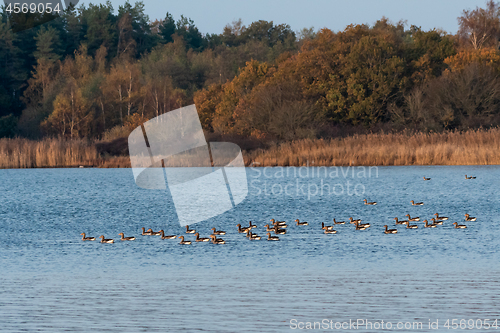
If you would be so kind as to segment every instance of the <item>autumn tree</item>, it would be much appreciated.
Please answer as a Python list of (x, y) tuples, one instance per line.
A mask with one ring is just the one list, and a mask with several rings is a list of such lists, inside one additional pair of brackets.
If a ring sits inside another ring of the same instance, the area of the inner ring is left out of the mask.
[(475, 49), (480, 49), (484, 47), (494, 47), (498, 48), (498, 43), (500, 36), (500, 31), (499, 4), (491, 0), (486, 3), (486, 8), (481, 8), (477, 7), (473, 10), (464, 10), (462, 16), (458, 17), (459, 27), (458, 35), (465, 46), (470, 46)]

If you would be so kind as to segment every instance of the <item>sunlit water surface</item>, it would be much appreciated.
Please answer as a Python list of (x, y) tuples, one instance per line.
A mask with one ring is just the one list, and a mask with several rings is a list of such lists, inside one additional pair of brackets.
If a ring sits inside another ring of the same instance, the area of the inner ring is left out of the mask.
[[(202, 331), (223, 332), (279, 332), (325, 320), (334, 324), (361, 319), (372, 322), (391, 322), (395, 332), (397, 323), (423, 322), (422, 332), (436, 332), (427, 325), (439, 319), (439, 331), (448, 331), (443, 327), (447, 319), (500, 320), (499, 186), (500, 166), (477, 167), (391, 167), (343, 169), (287, 168), (248, 169), (249, 193), (245, 201), (232, 210), (210, 220), (191, 225), (206, 238), (213, 227), (227, 231), (225, 246), (197, 242), (189, 246), (180, 246), (177, 240), (162, 240), (157, 236), (140, 236), (140, 228), (164, 229), (167, 234), (182, 234), (191, 239), (178, 224), (169, 191), (140, 189), (136, 186), (130, 169), (69, 169), (1, 170), (0, 243), (0, 332), (34, 331), (47, 332), (73, 331), (138, 332)], [(266, 237), (264, 227), (270, 218), (289, 221), (288, 233), (278, 242), (250, 241), (236, 231), (236, 224), (248, 225), (249, 220), (258, 225), (254, 232)], [(407, 230), (399, 225), (397, 235), (383, 235), (383, 225), (394, 227), (393, 217), (404, 218), (405, 213), (430, 219), (437, 212), (451, 218), (436, 229), (425, 229), (420, 221), (418, 230)], [(373, 225), (367, 231), (355, 231), (352, 224), (335, 226), (337, 235), (323, 235), (320, 223), (332, 224), (332, 219), (347, 220), (351, 215)], [(115, 245), (81, 241), (80, 232), (116, 239)], [(138, 238), (133, 242), (119, 242), (119, 231)], [(466, 224), (466, 230), (454, 230), (451, 223), (456, 221)], [(464, 222), (465, 212), (477, 217), (477, 222)], [(292, 221), (298, 219), (309, 222), (309, 226), (295, 226)], [(357, 332), (372, 332), (378, 330), (359, 325)], [(425, 201), (425, 206), (411, 206), (410, 200)], [(364, 206), (363, 198), (379, 203), (375, 206)], [(478, 177), (474, 180), (465, 180), (465, 173)], [(422, 176), (432, 177), (432, 181), (423, 181)], [(485, 331), (475, 327), (467, 331)]]

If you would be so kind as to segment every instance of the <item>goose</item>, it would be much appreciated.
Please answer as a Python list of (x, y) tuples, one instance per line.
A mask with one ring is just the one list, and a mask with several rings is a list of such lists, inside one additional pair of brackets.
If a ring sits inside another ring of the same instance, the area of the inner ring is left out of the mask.
[(465, 214), (465, 220), (468, 221), (476, 221), (476, 217), (470, 217), (470, 216), (469, 214)]
[(442, 221), (448, 220), (448, 217), (441, 216), (440, 217), (438, 213), (433, 214), (436, 216), (436, 220), (444, 220)]
[(432, 178), (426, 178), (425, 176), (423, 177), (424, 181), (432, 180), (430, 179)]
[(252, 224), (252, 221), (249, 221), (249, 228), (256, 228), (257, 226)]
[(421, 219), (418, 217), (411, 218), (409, 214), (404, 215), (407, 217), (408, 217), (408, 221), (410, 222), (414, 221), (418, 221)]
[(345, 221), (339, 221), (337, 222), (334, 217), (333, 220), (334, 224), (345, 224)]
[(357, 219), (355, 220), (351, 217), (350, 216), (349, 220), (351, 224), (355, 224), (357, 222), (361, 222), (362, 220), (361, 219)]
[(119, 233), (118, 235), (122, 236), (121, 237), (121, 239), (119, 240), (124, 241), (132, 241), (136, 239), (135, 237), (124, 237), (124, 233)]
[(408, 220), (406, 223), (406, 228), (409, 229), (416, 229), (419, 227), (416, 225), (410, 225)]
[(470, 176), (469, 178), (466, 174), (465, 177), (465, 179), (476, 179), (476, 177)]
[(278, 236), (270, 236), (272, 235), (268, 232), (267, 234), (268, 236), (267, 240), (270, 241), (278, 241), (280, 240)]
[(325, 226), (323, 221), (321, 224), (322, 225), (322, 229), (325, 230), (333, 230), (333, 226)]
[(415, 203), (412, 199), (411, 201), (412, 205), (415, 206), (421, 206), (425, 204), (423, 202), (419, 202)]
[(285, 221), (276, 221), (272, 222), (273, 227), (274, 226), (277, 226), (285, 228), (287, 227), (287, 225)]
[(464, 229), (468, 227), (465, 225), (460, 225), (456, 222), (452, 223), (454, 224), (456, 229)]
[(276, 221), (273, 219), (271, 219), (270, 222), (274, 225), (280, 225), (278, 226), (286, 225), (286, 221)]
[(436, 220), (435, 218), (431, 218), (432, 224), (439, 225), (443, 225), (443, 221), (436, 221)]
[(359, 222), (356, 221), (354, 224), (355, 224), (355, 230), (366, 230), (367, 228), (368, 227), (361, 226), (360, 227)]
[(227, 233), (224, 231), (217, 231), (216, 228), (212, 228), (211, 231), (212, 229), (212, 234), (215, 235), (224, 235)]
[(432, 223), (433, 224), (428, 224), (428, 222), (429, 221), (425, 220), (422, 222), (425, 224), (425, 228), (436, 228), (437, 226), (436, 224)]
[(275, 226), (274, 230), (275, 234), (286, 234), (286, 230), (284, 229), (279, 229), (278, 226)]
[(250, 231), (248, 232), (247, 233), (247, 237), (251, 240), (259, 240), (262, 238), (256, 234), (254, 234)]
[(156, 232), (152, 231), (151, 227), (150, 229), (149, 229), (145, 232), (148, 233), (149, 231), (150, 235), (160, 235), (160, 232)]
[(222, 239), (218, 238), (217, 239), (215, 235), (210, 235), (211, 240), (213, 244), (225, 244), (225, 241)]
[(84, 233), (82, 233), (80, 234), (84, 237), (82, 237), (82, 241), (94, 241), (97, 239), (94, 237), (86, 237), (86, 234)]
[(164, 234), (164, 230), (160, 230), (159, 232), (160, 232), (161, 239), (174, 239), (178, 236), (174, 235), (169, 235), (165, 236)]
[(364, 204), (367, 205), (375, 205), (378, 203), (376, 202), (367, 202), (367, 199), (364, 199)]
[(147, 230), (146, 232), (144, 227), (140, 229), (142, 229), (142, 235), (152, 235), (151, 231), (150, 230), (152, 229), (148, 229), (148, 232)]
[(189, 229), (189, 225), (186, 225), (186, 233), (191, 234), (197, 233), (196, 232), (196, 230), (194, 229)]
[(300, 222), (299, 219), (296, 219), (295, 221), (297, 226), (309, 225), (308, 224), (308, 222)]
[(336, 234), (337, 232), (336, 230), (330, 229), (324, 229), (324, 233), (327, 234)]
[(237, 224), (239, 234), (240, 233), (245, 233), (252, 228), (249, 227), (245, 227), (247, 228), (241, 227), (241, 224)]
[(401, 224), (406, 224), (407, 221), (408, 223), (408, 220), (398, 220), (398, 217), (396, 217), (394, 218), (395, 222), (396, 225)]
[(266, 231), (270, 232), (268, 231), (274, 231), (275, 229), (275, 227), (270, 228), (268, 224), (266, 224), (265, 227), (266, 227)]
[(179, 236), (180, 241), (179, 244), (184, 245), (189, 245), (193, 242), (189, 241), (184, 241), (184, 236)]
[(104, 243), (114, 243), (114, 240), (112, 239), (105, 239), (103, 235), (102, 235), (98, 238), (101, 238), (101, 241), (99, 242)]
[(196, 238), (195, 241), (198, 242), (207, 242), (211, 239), (207, 238), (201, 238), (199, 235), (199, 233), (195, 233)]
[(384, 225), (385, 230), (384, 231), (385, 234), (395, 234), (397, 233), (397, 229), (388, 229), (388, 226), (386, 225)]
[(276, 226), (280, 228), (287, 228), (288, 225), (286, 224), (273, 224), (274, 227), (276, 227)]
[(358, 226), (367, 228), (371, 226), (370, 223), (365, 223), (363, 224), (358, 222)]

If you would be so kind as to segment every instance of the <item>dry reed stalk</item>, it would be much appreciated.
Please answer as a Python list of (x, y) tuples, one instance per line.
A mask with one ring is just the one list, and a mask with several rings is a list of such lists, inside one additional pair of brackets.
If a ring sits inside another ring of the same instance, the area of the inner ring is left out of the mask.
[(95, 146), (84, 140), (45, 139), (41, 141), (34, 141), (20, 138), (10, 139), (4, 138), (0, 140), (0, 168), (32, 168), (65, 167), (91, 166), (99, 157)]
[(304, 165), (327, 166), (340, 166), (357, 165), (361, 166), (380, 165), (475, 165), (500, 164), (500, 129), (496, 128), (488, 130), (471, 130), (463, 132), (458, 131), (439, 133), (418, 133), (412, 134), (400, 133), (356, 135), (344, 138), (325, 140), (313, 140), (309, 139), (283, 143), (265, 150), (260, 149), (245, 154), (245, 165), (266, 166), (300, 166)]

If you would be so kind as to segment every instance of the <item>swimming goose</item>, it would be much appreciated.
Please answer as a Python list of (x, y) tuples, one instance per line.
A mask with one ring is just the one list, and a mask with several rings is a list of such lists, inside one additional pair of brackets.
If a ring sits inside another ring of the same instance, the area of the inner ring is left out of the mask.
[(378, 203), (376, 202), (367, 202), (367, 199), (364, 199), (364, 204), (367, 205), (375, 205)]
[(261, 236), (256, 235), (258, 234), (253, 234), (250, 230), (247, 234), (247, 237), (251, 240), (260, 240), (261, 238)]
[(241, 233), (245, 233), (252, 228), (249, 227), (245, 227), (247, 228), (241, 227), (241, 224), (237, 224), (236, 226), (238, 227), (238, 232)]
[(297, 226), (308, 225), (308, 222), (300, 222), (299, 219), (296, 219), (295, 221)]
[(353, 224), (355, 224), (355, 230), (366, 230), (367, 228), (368, 227), (360, 226), (358, 221), (357, 221)]
[(112, 239), (105, 239), (103, 235), (102, 235), (98, 238), (101, 238), (101, 241), (99, 242), (104, 243), (114, 243), (114, 240)]
[(286, 221), (276, 221), (273, 219), (271, 219), (270, 222), (274, 225), (280, 225), (278, 226), (286, 225)]
[(149, 231), (150, 235), (160, 235), (160, 232), (156, 232), (152, 231), (151, 227), (150, 229), (149, 229), (145, 232), (148, 233)]
[(439, 225), (443, 225), (443, 221), (436, 221), (436, 220), (435, 218), (431, 218), (432, 224)]
[(324, 233), (327, 234), (336, 234), (337, 232), (336, 230), (330, 229), (324, 229)]
[(151, 231), (149, 231), (153, 229), (148, 229), (148, 232), (147, 230), (146, 232), (144, 227), (140, 229), (142, 229), (142, 235), (152, 235)]
[(196, 238), (195, 241), (198, 242), (207, 242), (211, 239), (207, 238), (201, 238), (199, 235), (199, 233), (195, 233)]
[(443, 220), (448, 220), (448, 217), (441, 216), (440, 217), (438, 213), (433, 214), (436, 216), (436, 220), (441, 220), (445, 221)]
[(362, 220), (361, 219), (357, 219), (355, 220), (351, 217), (350, 216), (349, 220), (351, 224), (355, 224), (357, 222), (361, 222)]
[(345, 224), (345, 221), (339, 221), (337, 222), (334, 217), (333, 220), (334, 224)]
[(471, 177), (473, 176), (467, 177), (469, 176), (465, 175), (465, 179), (476, 179), (476, 177)]
[(420, 206), (425, 204), (423, 202), (419, 202), (415, 203), (412, 199), (411, 201), (412, 205), (415, 206)]
[(406, 224), (407, 221), (408, 223), (408, 220), (398, 220), (398, 217), (396, 217), (394, 218), (395, 222), (396, 225), (401, 224)]
[(384, 233), (387, 234), (395, 234), (397, 233), (397, 229), (388, 229), (388, 226), (386, 225), (384, 225), (385, 228)]
[(268, 224), (266, 224), (265, 227), (266, 227), (266, 231), (270, 232), (268, 231), (274, 231), (275, 229), (275, 227), (270, 228)]
[(212, 234), (217, 235), (224, 235), (227, 233), (224, 231), (217, 231), (216, 228), (212, 228), (211, 231), (212, 229)]
[(428, 224), (428, 222), (429, 221), (425, 220), (422, 222), (425, 224), (425, 228), (436, 228), (437, 226), (436, 224), (432, 223), (433, 224)]
[(86, 237), (86, 234), (84, 233), (82, 233), (80, 234), (84, 237), (82, 237), (82, 241), (94, 241), (97, 239), (94, 237)]
[(277, 227), (276, 225), (274, 229), (275, 234), (286, 234), (286, 230), (284, 229), (279, 229), (278, 225)]
[(179, 244), (184, 245), (189, 245), (193, 242), (189, 241), (184, 241), (184, 236), (179, 236), (180, 240)]
[(421, 219), (418, 217), (411, 218), (409, 214), (404, 215), (407, 217), (408, 217), (408, 221), (410, 222), (414, 221), (418, 221)]
[(135, 237), (124, 237), (124, 233), (119, 233), (118, 235), (122, 236), (121, 237), (121, 239), (119, 240), (124, 241), (132, 241), (136, 239)]
[(213, 244), (225, 244), (225, 241), (224, 240), (220, 238), (216, 238), (216, 236), (214, 235), (210, 235), (211, 240)]
[(160, 232), (161, 239), (174, 239), (178, 236), (174, 235), (169, 235), (165, 236), (164, 234), (164, 230), (160, 230), (159, 232)]
[(189, 225), (186, 225), (186, 233), (191, 234), (197, 233), (196, 232), (196, 230), (194, 229), (189, 229)]
[(432, 178), (426, 178), (425, 176), (423, 177), (424, 181), (432, 180), (430, 179)]
[(454, 227), (458, 229), (464, 229), (468, 227), (465, 225), (460, 225), (456, 222), (452, 223), (456, 226)]
[(268, 234), (268, 239), (266, 240), (271, 241), (278, 241), (280, 240), (278, 236), (271, 236), (271, 235), (268, 231), (267, 236)]
[(256, 228), (257, 226), (252, 224), (252, 221), (249, 221), (249, 228)]
[(465, 214), (465, 220), (468, 221), (476, 221), (476, 217), (470, 217), (470, 216), (469, 214)]
[(333, 230), (333, 226), (326, 226), (325, 227), (324, 222), (322, 222), (322, 229), (325, 230)]
[(406, 228), (409, 229), (416, 229), (419, 227), (416, 225), (410, 225), (408, 220), (406, 223)]

